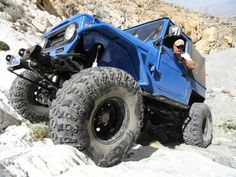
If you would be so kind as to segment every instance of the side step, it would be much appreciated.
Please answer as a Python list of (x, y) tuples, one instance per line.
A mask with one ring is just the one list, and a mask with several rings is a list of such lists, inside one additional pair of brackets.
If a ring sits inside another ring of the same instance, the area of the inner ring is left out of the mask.
[(166, 97), (158, 95), (154, 95), (147, 92), (143, 92), (144, 101), (146, 100), (145, 97), (152, 100), (167, 104), (167, 105), (171, 105), (178, 108), (183, 109), (189, 109), (189, 105), (184, 105), (186, 104), (179, 103)]

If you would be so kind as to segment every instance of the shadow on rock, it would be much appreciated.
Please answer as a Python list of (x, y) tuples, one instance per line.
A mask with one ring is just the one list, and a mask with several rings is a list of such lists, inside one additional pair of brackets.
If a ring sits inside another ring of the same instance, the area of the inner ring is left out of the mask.
[(151, 157), (151, 156), (154, 152), (158, 150), (159, 149), (149, 146), (144, 146), (138, 145), (134, 147), (129, 153), (124, 161), (126, 162), (129, 161), (139, 161), (143, 159)]
[(176, 133), (172, 133), (167, 134), (162, 131), (158, 131), (154, 132), (149, 130), (142, 131), (137, 141), (135, 142), (139, 145), (137, 145), (130, 151), (125, 160), (126, 161), (139, 161), (143, 159), (151, 157), (154, 152), (158, 151), (159, 148), (163, 147), (167, 147), (171, 149), (174, 149), (176, 145), (181, 145), (179, 144), (183, 143), (182, 139), (180, 136), (176, 136)]

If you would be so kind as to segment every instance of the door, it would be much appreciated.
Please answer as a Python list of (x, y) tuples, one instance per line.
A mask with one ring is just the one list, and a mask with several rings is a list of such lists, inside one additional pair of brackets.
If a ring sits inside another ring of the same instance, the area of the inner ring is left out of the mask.
[(168, 48), (164, 46), (161, 46), (160, 59), (159, 65), (157, 69), (159, 74), (159, 76), (156, 80), (156, 85), (164, 94), (165, 95), (169, 97), (169, 98), (176, 99), (176, 97), (183, 98), (180, 100), (183, 100), (186, 96), (187, 89), (188, 79), (187, 75), (188, 71), (186, 67), (183, 64), (176, 60), (173, 52), (172, 49)]

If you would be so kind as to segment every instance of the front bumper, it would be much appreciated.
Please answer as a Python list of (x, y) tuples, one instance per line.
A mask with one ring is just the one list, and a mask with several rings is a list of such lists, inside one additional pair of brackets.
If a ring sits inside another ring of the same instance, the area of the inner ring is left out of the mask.
[(28, 49), (20, 49), (18, 53), (21, 57), (19, 58), (12, 55), (7, 55), (6, 57), (6, 61), (7, 61), (9, 65), (8, 70), (12, 71), (24, 68), (25, 69), (30, 69), (30, 71), (32, 67), (38, 65), (42, 65), (49, 66), (50, 64), (50, 57), (42, 54), (41, 52), (42, 50), (41, 46), (37, 45), (33, 46)]

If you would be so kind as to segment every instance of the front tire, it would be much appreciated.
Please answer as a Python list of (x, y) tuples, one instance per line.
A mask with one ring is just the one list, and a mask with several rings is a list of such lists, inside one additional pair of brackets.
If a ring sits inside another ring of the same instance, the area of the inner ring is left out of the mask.
[(98, 67), (84, 70), (73, 76), (70, 80), (65, 82), (63, 88), (57, 92), (56, 98), (52, 103), (50, 114), (50, 135), (53, 141), (58, 144), (70, 144), (83, 151), (99, 166), (108, 167), (116, 164), (125, 158), (126, 155), (133, 145), (139, 134), (142, 125), (143, 117), (143, 108), (141, 92), (137, 86), (135, 80), (127, 73), (119, 69), (104, 67)]
[(202, 147), (206, 147), (211, 144), (212, 138), (213, 138), (212, 131), (212, 118), (211, 113), (209, 108), (206, 104), (202, 103), (193, 103), (191, 107), (189, 112), (189, 116), (185, 121), (184, 125), (183, 126), (183, 139), (186, 144)]
[[(32, 122), (37, 122), (48, 121), (49, 119), (49, 108), (47, 105), (43, 105), (38, 102), (35, 95), (41, 88), (35, 84), (19, 77), (17, 77), (13, 82), (9, 92), (10, 102), (13, 107), (19, 115), (20, 115), (24, 118)], [(21, 75), (35, 82), (39, 82), (43, 79), (33, 72), (28, 70), (26, 70), (21, 73)]]

